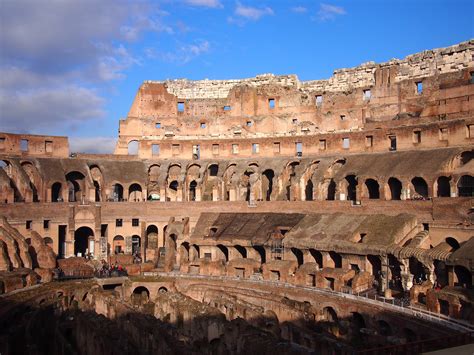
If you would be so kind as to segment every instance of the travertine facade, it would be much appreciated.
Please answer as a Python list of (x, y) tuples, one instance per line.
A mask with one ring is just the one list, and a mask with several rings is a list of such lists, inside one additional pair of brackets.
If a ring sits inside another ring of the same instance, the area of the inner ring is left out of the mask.
[[(296, 76), (261, 75), (251, 79), (145, 82), (139, 89), (126, 119), (121, 120), (118, 140), (114, 155), (68, 154), (67, 138), (0, 134), (0, 202), (0, 268), (5, 292), (51, 278), (56, 253), (60, 259), (92, 253), (94, 259), (123, 263), (131, 274), (168, 275), (166, 286), (152, 277), (119, 285), (120, 301), (108, 299), (107, 307), (78, 302), (83, 309), (92, 309), (110, 318), (123, 311), (121, 303), (125, 299), (148, 311), (147, 301), (153, 301), (155, 317), (183, 325), (183, 317), (191, 322), (198, 309), (218, 318), (198, 324), (208, 330), (208, 343), (220, 338), (219, 351), (236, 353), (237, 343), (225, 338), (226, 322), (239, 317), (277, 338), (322, 351), (334, 349), (327, 340), (337, 338), (347, 346), (347, 350), (426, 339), (434, 330), (416, 326), (408, 309), (403, 314), (412, 323), (394, 330), (404, 318), (392, 308), (375, 307), (355, 295), (346, 307), (341, 293), (382, 295), (397, 302), (408, 299), (424, 312), (442, 313), (446, 328), (469, 330), (473, 323), (474, 223), (474, 40), (447, 48), (432, 50), (380, 64), (367, 63), (355, 68), (337, 70), (329, 80), (300, 82)], [(79, 266), (81, 259), (66, 259), (63, 268), (93, 270), (92, 266)], [(141, 264), (133, 264), (133, 254), (140, 255)], [(315, 323), (324, 334), (314, 335)], [(262, 336), (256, 329), (249, 338)], [(190, 310), (177, 312), (186, 303)]]

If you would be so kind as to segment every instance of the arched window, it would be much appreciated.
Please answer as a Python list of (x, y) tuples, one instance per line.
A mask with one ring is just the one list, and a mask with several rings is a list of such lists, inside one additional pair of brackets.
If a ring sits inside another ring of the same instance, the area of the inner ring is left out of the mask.
[(423, 178), (419, 177), (416, 177), (411, 180), (411, 181), (413, 185), (416, 195), (417, 194), (423, 198), (428, 198), (428, 186), (426, 182)]
[(137, 140), (133, 140), (128, 143), (128, 155), (138, 155), (139, 147), (139, 143)]
[(458, 196), (461, 197), (470, 197), (474, 196), (474, 177), (469, 175), (463, 175), (459, 180), (457, 185), (458, 189)]
[(380, 197), (379, 184), (376, 180), (372, 179), (367, 179), (365, 182), (365, 184), (367, 188), (369, 199), (379, 199)]
[(401, 199), (402, 185), (401, 181), (396, 178), (392, 177), (390, 179), (389, 177), (388, 183), (390, 191), (390, 199), (393, 200), (399, 200)]
[(129, 194), (128, 201), (139, 202), (142, 200), (142, 189), (140, 185), (136, 183), (133, 184), (129, 186)]
[(437, 197), (450, 197), (450, 182), (451, 178), (449, 177), (444, 176), (440, 176), (437, 180)]

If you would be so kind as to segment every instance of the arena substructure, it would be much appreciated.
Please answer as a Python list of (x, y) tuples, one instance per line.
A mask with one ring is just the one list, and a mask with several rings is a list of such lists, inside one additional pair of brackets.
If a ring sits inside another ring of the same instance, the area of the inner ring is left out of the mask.
[(71, 353), (210, 354), (273, 353), (290, 354), (417, 353), (472, 343), (474, 326), (474, 224), (474, 40), (445, 48), (430, 50), (380, 64), (369, 62), (355, 68), (336, 70), (330, 79), (302, 82), (295, 75), (281, 76), (266, 74), (244, 80), (189, 80), (147, 81), (140, 86), (126, 119), (121, 120), (115, 154), (88, 154), (69, 151), (68, 137), (0, 133), (0, 353), (61, 354)]

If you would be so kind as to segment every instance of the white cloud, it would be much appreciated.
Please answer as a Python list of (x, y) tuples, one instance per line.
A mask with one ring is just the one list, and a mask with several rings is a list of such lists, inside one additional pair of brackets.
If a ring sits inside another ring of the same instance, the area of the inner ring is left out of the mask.
[(258, 20), (262, 17), (268, 15), (272, 15), (274, 14), (273, 10), (269, 7), (258, 8), (249, 6), (245, 6), (243, 5), (239, 2), (237, 2), (237, 5), (234, 12), (235, 15), (244, 18), (248, 20), (256, 21)]
[(151, 47), (145, 49), (145, 54), (148, 58), (153, 59), (158, 59), (166, 62), (178, 64), (185, 64), (198, 57), (210, 51), (211, 47), (210, 43), (206, 40), (199, 40), (189, 44), (182, 44), (177, 47), (176, 51), (172, 52), (161, 52), (155, 48)]
[(222, 3), (218, 0), (185, 0), (185, 3), (192, 6), (206, 7), (213, 8), (221, 8), (223, 7)]
[(329, 4), (321, 3), (317, 14), (317, 18), (321, 21), (333, 20), (338, 16), (347, 14), (346, 13), (345, 8)]
[(81, 153), (102, 154), (112, 154), (114, 151), (116, 143), (116, 138), (110, 137), (106, 137), (99, 136), (95, 137), (69, 137), (70, 149), (71, 152)]
[(291, 10), (292, 12), (299, 13), (306, 13), (308, 11), (306, 7), (300, 6), (295, 6), (297, 7), (292, 7)]

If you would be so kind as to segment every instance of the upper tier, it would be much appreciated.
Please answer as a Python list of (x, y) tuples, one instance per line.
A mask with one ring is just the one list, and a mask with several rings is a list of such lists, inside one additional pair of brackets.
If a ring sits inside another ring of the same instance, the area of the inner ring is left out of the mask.
[(432, 123), (434, 121), (464, 118), (472, 118), (474, 108), (474, 39), (451, 47), (426, 51), (409, 56), (402, 60), (393, 60), (380, 64), (370, 62), (354, 68), (336, 70), (330, 79), (301, 82), (295, 75), (279, 76), (268, 74), (240, 80), (211, 80), (191, 81), (187, 80), (145, 81), (139, 89), (126, 119), (120, 121), (119, 139), (114, 154), (128, 154), (128, 144), (133, 141), (139, 141), (139, 157), (152, 157), (152, 146), (182, 140), (222, 140), (259, 139), (281, 136), (298, 136), (324, 134), (330, 132), (346, 132), (380, 128)]

